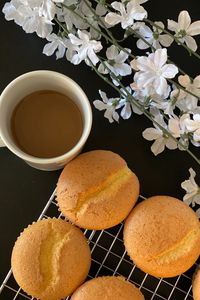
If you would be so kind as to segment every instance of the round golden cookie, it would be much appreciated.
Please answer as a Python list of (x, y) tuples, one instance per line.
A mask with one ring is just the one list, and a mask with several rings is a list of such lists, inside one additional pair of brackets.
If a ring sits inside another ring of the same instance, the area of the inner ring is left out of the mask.
[(175, 198), (167, 196), (154, 196), (142, 202), (135, 207), (125, 222), (124, 233), (124, 243), (127, 251), (133, 261), (141, 270), (154, 276), (163, 277), (171, 277), (179, 275), (189, 269), (197, 259), (200, 253), (200, 223), (195, 213), (191, 208), (181, 201)]
[(192, 285), (193, 291), (193, 296), (194, 300), (200, 300), (200, 266), (198, 266), (193, 277)]
[(117, 154), (110, 151), (97, 150), (95, 151), (91, 151), (80, 155), (66, 165), (59, 178), (57, 186), (57, 198), (58, 204), (62, 212), (70, 221), (83, 228), (100, 230), (114, 226), (125, 219), (133, 207), (139, 195), (139, 182), (136, 176), (128, 167), (125, 161)]
[(21, 288), (28, 294), (41, 300), (56, 300), (64, 298), (73, 292), (86, 278), (91, 264), (91, 256), (89, 247), (86, 239), (83, 234), (79, 229), (67, 222), (60, 219), (52, 219), (44, 219), (28, 226), (21, 234), (18, 238), (14, 246), (12, 253), (11, 264), (14, 277)]
[(104, 300), (102, 299), (111, 300), (144, 300), (144, 297), (138, 288), (137, 288), (132, 284), (124, 279), (123, 277), (106, 276), (104, 277), (98, 277), (93, 279), (86, 282), (77, 289), (74, 293), (71, 298), (71, 300)]

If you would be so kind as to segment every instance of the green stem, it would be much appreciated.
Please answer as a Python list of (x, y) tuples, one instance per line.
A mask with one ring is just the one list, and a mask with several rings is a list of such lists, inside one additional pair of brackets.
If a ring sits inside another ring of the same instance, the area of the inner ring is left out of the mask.
[(54, 18), (54, 19), (59, 26), (59, 27), (63, 29), (63, 31), (67, 33), (68, 36), (69, 32), (67, 28), (66, 29), (66, 25), (65, 27), (57, 18)]

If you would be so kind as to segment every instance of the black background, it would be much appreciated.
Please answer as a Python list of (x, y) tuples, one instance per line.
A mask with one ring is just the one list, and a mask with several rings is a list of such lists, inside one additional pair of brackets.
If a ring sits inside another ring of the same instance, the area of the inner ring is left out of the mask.
[[(188, 168), (193, 167), (196, 171), (199, 180), (199, 167), (185, 152), (167, 150), (156, 157), (151, 153), (150, 148), (151, 143), (143, 139), (141, 134), (144, 129), (151, 126), (149, 122), (142, 116), (133, 115), (130, 120), (125, 121), (121, 119), (119, 123), (109, 124), (101, 112), (97, 111), (92, 105), (94, 119), (91, 134), (83, 151), (95, 149), (109, 149), (118, 153), (125, 158), (130, 168), (138, 175), (141, 185), (141, 194), (147, 196), (159, 194), (164, 194), (182, 198), (184, 193), (180, 186), (181, 182), (189, 177)], [(16, 238), (24, 227), (39, 217), (41, 211), (55, 187), (60, 171), (50, 172), (39, 171), (31, 168), (5, 148), (0, 148), (0, 283), (10, 267), (10, 256), (12, 247)], [(98, 98), (98, 89), (106, 90), (111, 97), (115, 93), (101, 79), (84, 64), (74, 66), (64, 59), (56, 60), (55, 56), (47, 57), (41, 53), (45, 42), (34, 34), (27, 34), (12, 21), (8, 22), (4, 19), (2, 12), (0, 12), (0, 92), (4, 89), (9, 82), (18, 76), (29, 71), (43, 69), (55, 70), (69, 76), (80, 84), (91, 102)], [(144, 5), (149, 9), (149, 19), (166, 21), (168, 17), (177, 21), (178, 12), (186, 8), (194, 20), (200, 19), (200, 8), (198, 0), (186, 1), (167, 1), (151, 0)], [(200, 62), (196, 59), (188, 56), (187, 52), (178, 46), (174, 46), (169, 52), (173, 60), (188, 73), (193, 76), (199, 74)], [(199, 156), (199, 148), (190, 148)], [(6, 1), (2, 0), (0, 4), (0, 11)]]

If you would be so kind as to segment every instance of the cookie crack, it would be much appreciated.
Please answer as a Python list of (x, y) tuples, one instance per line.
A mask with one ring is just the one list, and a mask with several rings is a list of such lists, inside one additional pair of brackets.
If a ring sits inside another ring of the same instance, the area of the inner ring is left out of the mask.
[(123, 184), (128, 181), (128, 179), (132, 176), (132, 172), (127, 166), (114, 174), (110, 176), (104, 181), (96, 187), (93, 187), (85, 192), (80, 194), (76, 205), (71, 211), (71, 212), (75, 213), (76, 218), (81, 211), (88, 203), (92, 201), (94, 203), (99, 201), (97, 197), (106, 192), (107, 192), (107, 190), (115, 192), (116, 191), (116, 187), (119, 187), (121, 183), (122, 184)]
[(69, 240), (70, 240), (70, 231), (64, 234), (57, 233), (53, 227), (53, 226), (50, 222), (49, 226), (51, 227), (50, 229), (50, 233), (47, 237), (42, 243), (40, 247), (39, 264), (40, 262), (40, 271), (43, 279), (43, 283), (41, 288), (41, 292), (44, 293), (49, 288), (56, 284), (57, 280), (58, 280), (59, 256), (61, 250), (64, 244)]
[(154, 261), (159, 264), (168, 263), (169, 263), (176, 260), (183, 255), (188, 253), (193, 246), (197, 239), (200, 234), (200, 228), (196, 228), (196, 229), (191, 230), (184, 238), (175, 245), (150, 259), (149, 258), (149, 262)]

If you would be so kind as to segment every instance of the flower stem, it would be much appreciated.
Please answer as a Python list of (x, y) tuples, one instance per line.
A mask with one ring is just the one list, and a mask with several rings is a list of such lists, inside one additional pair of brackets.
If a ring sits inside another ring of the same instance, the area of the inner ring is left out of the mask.
[(59, 26), (61, 28), (62, 28), (65, 33), (67, 33), (68, 36), (69, 32), (66, 27), (67, 26), (65, 26), (56, 18), (54, 18), (54, 19)]

